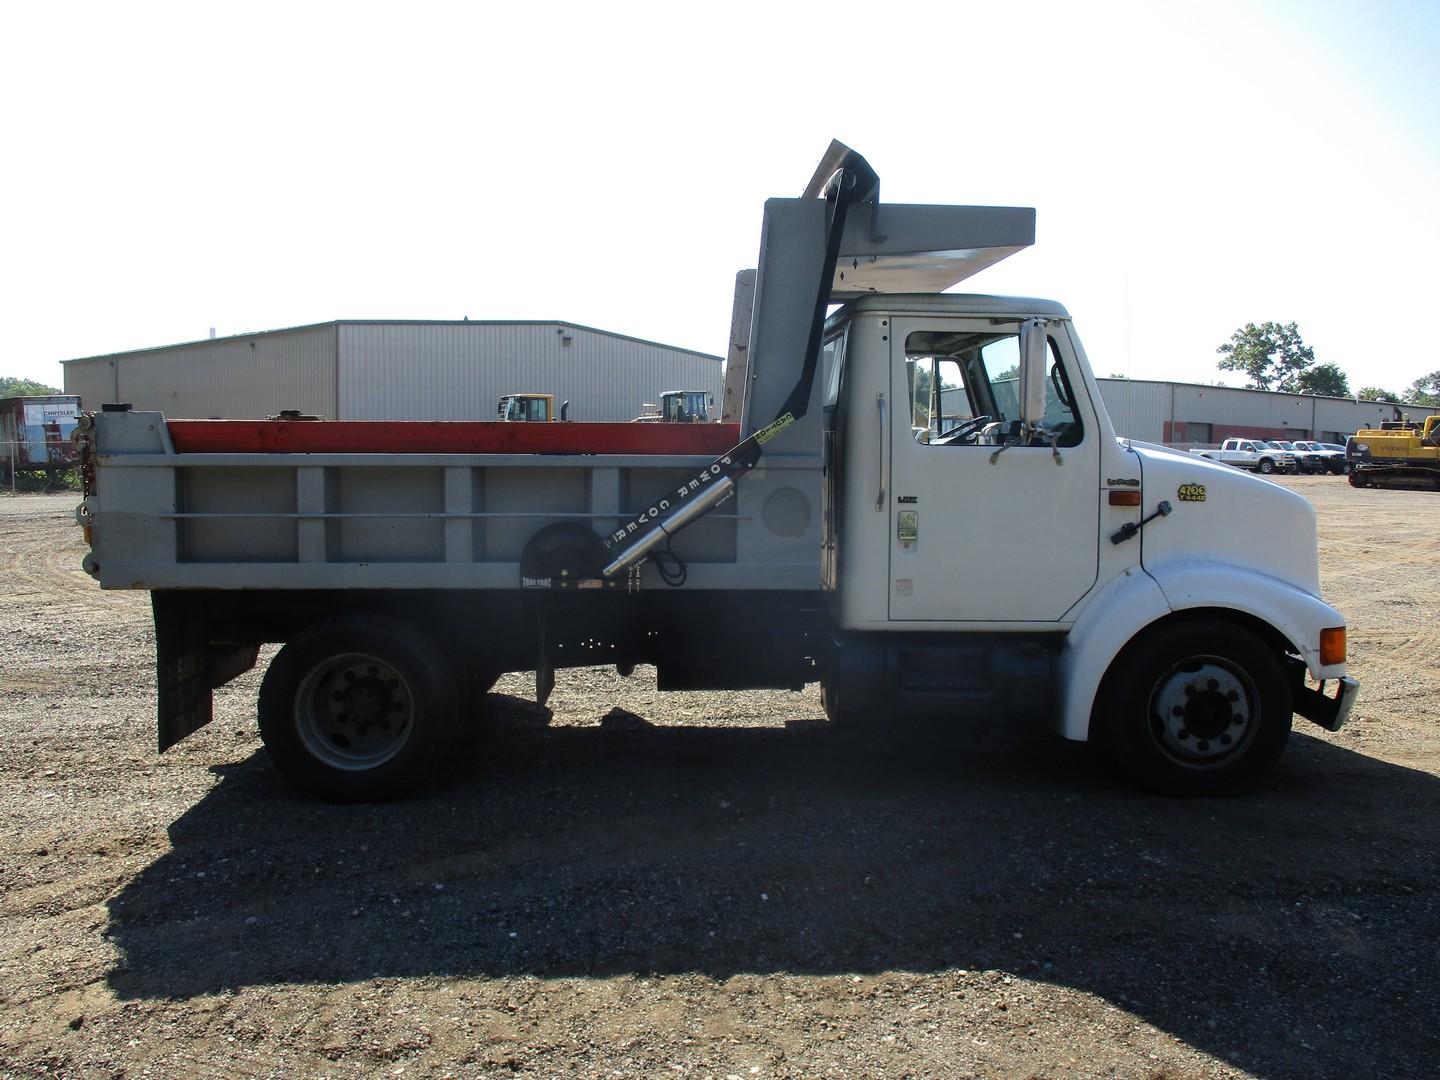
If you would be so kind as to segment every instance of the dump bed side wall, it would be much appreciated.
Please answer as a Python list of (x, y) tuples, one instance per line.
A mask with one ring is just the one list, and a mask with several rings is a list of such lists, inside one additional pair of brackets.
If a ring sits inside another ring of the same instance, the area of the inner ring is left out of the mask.
[[(97, 491), (87, 502), (93, 517), (94, 557), (101, 583), (106, 588), (335, 589), (512, 589), (518, 586), (520, 550), (540, 529), (557, 521), (578, 522), (602, 536), (697, 473), (711, 458), (703, 455), (647, 455), (388, 453), (176, 453), (163, 418), (154, 413), (105, 413), (96, 416)], [(776, 453), (747, 478), (737, 497), (674, 538), (674, 553), (688, 565), (687, 589), (815, 589), (818, 584), (818, 456)], [(667, 588), (649, 564), (641, 570), (640, 587)]]

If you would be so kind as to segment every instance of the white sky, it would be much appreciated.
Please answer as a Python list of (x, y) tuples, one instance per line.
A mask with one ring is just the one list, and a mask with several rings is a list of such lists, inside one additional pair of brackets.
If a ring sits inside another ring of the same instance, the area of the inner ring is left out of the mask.
[(1069, 305), (1097, 373), (1216, 382), (1215, 349), (1246, 321), (1295, 321), (1319, 361), (1339, 364), (1352, 384), (1400, 390), (1440, 365), (1426, 331), (1440, 284), (1440, 3), (1416, 2), (982, 3), (779, 3), (287, 3), (9, 4), (0, 18), (0, 146), (0, 371), (61, 385), (60, 359), (341, 318), (561, 319), (723, 355), (735, 270), (755, 264), (763, 198), (798, 195), (832, 136), (862, 152), (880, 174), (884, 201), (1031, 205), (1038, 209), (1037, 245), (961, 287), (1055, 298)]

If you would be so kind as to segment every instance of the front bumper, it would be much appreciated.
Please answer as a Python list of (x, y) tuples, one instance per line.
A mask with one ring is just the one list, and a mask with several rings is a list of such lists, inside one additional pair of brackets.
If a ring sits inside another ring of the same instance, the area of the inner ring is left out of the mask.
[[(1322, 682), (1316, 687), (1305, 686), (1306, 667), (1302, 661), (1293, 658), (1290, 667), (1292, 698), (1294, 711), (1303, 717), (1332, 732), (1339, 731), (1347, 720), (1358, 694), (1359, 685), (1356, 680), (1348, 676)], [(1333, 698), (1325, 693), (1331, 681), (1336, 683), (1337, 689)]]

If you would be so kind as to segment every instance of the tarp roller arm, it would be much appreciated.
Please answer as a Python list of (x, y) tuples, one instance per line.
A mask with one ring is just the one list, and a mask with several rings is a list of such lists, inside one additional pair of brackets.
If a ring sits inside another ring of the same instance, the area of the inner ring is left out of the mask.
[(648, 554), (683, 528), (726, 500), (733, 492), (737, 478), (757, 465), (766, 443), (806, 414), (811, 399), (821, 341), (849, 208), (855, 202), (878, 200), (879, 178), (863, 157), (838, 142), (833, 142), (804, 195), (823, 195), (827, 204), (824, 254), (800, 376), (775, 418), (705, 468), (701, 473), (639, 514), (605, 538), (604, 545), (610, 560), (600, 573), (609, 579), (642, 562)]

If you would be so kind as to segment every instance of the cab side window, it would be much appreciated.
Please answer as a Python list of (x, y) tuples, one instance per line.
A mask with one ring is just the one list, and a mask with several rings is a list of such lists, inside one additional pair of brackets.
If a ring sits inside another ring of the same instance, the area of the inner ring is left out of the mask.
[[(1060, 355), (1059, 345), (1054, 337), (1047, 337), (1046, 398), (1043, 425), (1045, 433), (1059, 446), (1076, 446), (1083, 437), (1082, 425), (1075, 409), (1073, 392)], [(995, 399), (1009, 417), (1019, 417), (1019, 353), (1018, 336), (1013, 335), (983, 347), (981, 352)]]
[[(1019, 337), (1014, 331), (913, 331), (905, 343), (912, 433), (916, 441), (933, 445), (999, 445), (1019, 432)], [(1070, 446), (1080, 443), (1083, 432), (1056, 340), (1049, 337), (1044, 433), (1033, 440), (1036, 444)]]

